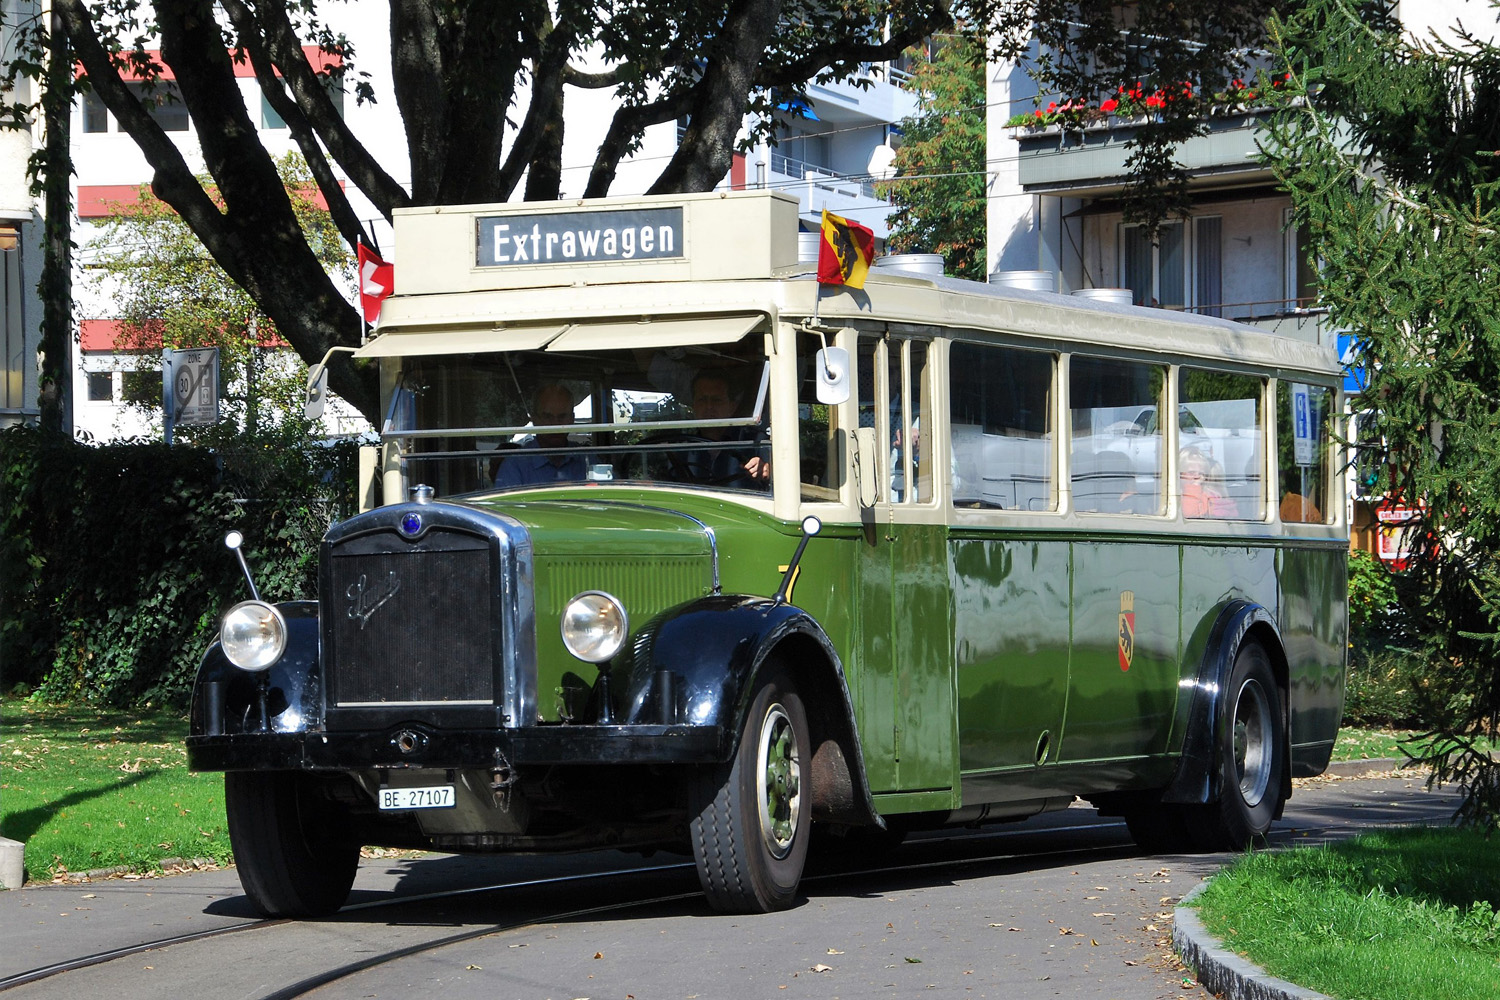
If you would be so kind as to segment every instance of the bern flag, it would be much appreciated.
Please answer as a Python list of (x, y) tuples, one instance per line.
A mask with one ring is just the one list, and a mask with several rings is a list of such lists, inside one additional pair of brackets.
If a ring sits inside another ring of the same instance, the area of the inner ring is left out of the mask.
[(357, 257), (359, 273), (359, 299), (366, 323), (374, 324), (380, 313), (383, 300), (393, 292), (394, 286), (393, 266), (384, 261), (361, 242), (357, 247)]
[(862, 287), (874, 256), (874, 235), (870, 229), (824, 210), (822, 214), (822, 222), (818, 272), (818, 281), (822, 284), (846, 285), (858, 289)]

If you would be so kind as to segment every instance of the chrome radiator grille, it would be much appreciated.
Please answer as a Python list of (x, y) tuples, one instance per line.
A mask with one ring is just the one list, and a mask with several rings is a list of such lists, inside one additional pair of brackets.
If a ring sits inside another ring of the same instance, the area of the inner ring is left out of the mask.
[(413, 705), (489, 705), (495, 701), (500, 637), (490, 542), (458, 531), (432, 530), (416, 545), (386, 531), (360, 536), (330, 547), (323, 606), (325, 674), (330, 708), (347, 708)]

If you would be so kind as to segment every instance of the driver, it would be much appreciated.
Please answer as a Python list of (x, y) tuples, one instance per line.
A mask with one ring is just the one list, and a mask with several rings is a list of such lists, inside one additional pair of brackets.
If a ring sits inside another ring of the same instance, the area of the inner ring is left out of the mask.
[[(770, 462), (752, 447), (739, 449), (705, 449), (689, 453), (686, 457), (688, 477), (692, 481), (709, 484), (763, 486), (770, 478)], [(725, 419), (735, 416), (740, 404), (740, 397), (732, 392), (730, 377), (721, 370), (707, 370), (696, 374), (691, 386), (691, 406), (696, 419)], [(719, 427), (704, 427), (697, 433), (705, 440), (711, 442), (741, 441), (752, 442), (758, 437), (757, 429), (750, 427)]]
[[(559, 482), (584, 481), (587, 475), (587, 458), (581, 454), (528, 454), (526, 449), (567, 447), (569, 443), (566, 432), (539, 434), (504, 460), (495, 479), (494, 486), (500, 488)], [(572, 425), (575, 421), (573, 396), (567, 388), (557, 383), (549, 383), (541, 386), (536, 392), (532, 409), (532, 420), (535, 425)]]

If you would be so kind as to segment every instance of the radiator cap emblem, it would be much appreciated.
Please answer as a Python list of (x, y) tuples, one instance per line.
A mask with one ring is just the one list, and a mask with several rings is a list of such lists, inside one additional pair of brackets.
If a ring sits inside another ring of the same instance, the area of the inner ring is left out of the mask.
[(421, 515), (415, 512), (408, 512), (401, 517), (400, 525), (400, 529), (407, 537), (415, 537), (423, 529), (423, 521)]

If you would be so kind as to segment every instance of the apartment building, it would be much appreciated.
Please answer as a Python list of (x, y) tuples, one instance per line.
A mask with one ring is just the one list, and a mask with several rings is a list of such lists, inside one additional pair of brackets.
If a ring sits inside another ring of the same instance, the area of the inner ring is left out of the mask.
[[(1168, 220), (1155, 244), (1124, 218), (1122, 199), (1127, 179), (1127, 144), (1138, 128), (1138, 119), (1118, 115), (1080, 130), (1006, 127), (1013, 114), (1075, 98), (1096, 102), (1101, 95), (1041, 95), (1021, 65), (994, 64), (988, 73), (988, 215), (989, 269), (993, 272), (1046, 271), (1054, 289), (1067, 294), (1089, 289), (1126, 289), (1134, 303), (1226, 317), (1308, 341), (1337, 343), (1337, 332), (1327, 329), (1316, 303), (1316, 273), (1291, 218), (1290, 201), (1258, 159), (1256, 139), (1266, 113), (1253, 97), (1242, 96), (1219, 103), (1207, 119), (1207, 133), (1184, 142), (1177, 157), (1189, 174), (1190, 209), (1186, 217)], [(1396, 4), (1396, 14), (1411, 33), (1421, 38), (1451, 29), (1460, 19), (1469, 29), (1494, 29), (1494, 10), (1486, 0), (1426, 0)], [(1272, 69), (1269, 52), (1259, 58), (1261, 67)]]

